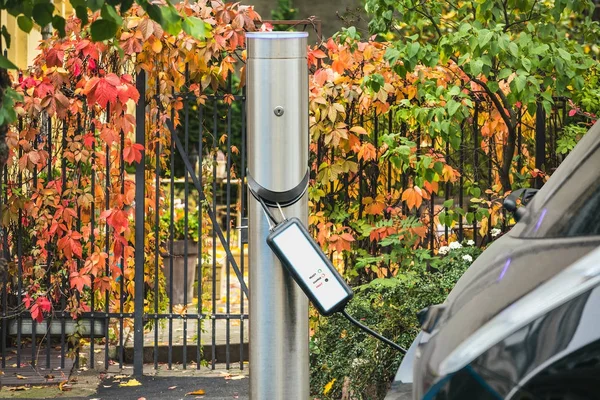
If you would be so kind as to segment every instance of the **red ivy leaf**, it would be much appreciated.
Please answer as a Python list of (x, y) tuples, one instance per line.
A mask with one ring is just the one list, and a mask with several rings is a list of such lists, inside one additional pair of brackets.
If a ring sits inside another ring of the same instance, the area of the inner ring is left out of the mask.
[(56, 47), (52, 47), (47, 53), (46, 56), (46, 65), (49, 67), (61, 67), (63, 66), (64, 58), (64, 50), (61, 49)]
[(121, 84), (121, 82), (117, 75), (111, 73), (102, 78), (96, 77), (90, 79), (85, 86), (83, 92), (88, 98), (88, 104), (93, 104), (97, 103), (104, 108), (108, 103), (115, 104), (118, 97), (118, 88)]
[(133, 143), (130, 139), (126, 139), (124, 148), (123, 149), (123, 159), (130, 164), (134, 162), (141, 162), (142, 158), (142, 152), (144, 149), (143, 145), (137, 143)]

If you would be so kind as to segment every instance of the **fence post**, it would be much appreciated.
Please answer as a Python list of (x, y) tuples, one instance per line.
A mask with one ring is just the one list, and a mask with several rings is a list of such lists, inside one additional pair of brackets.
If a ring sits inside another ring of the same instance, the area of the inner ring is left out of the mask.
[[(306, 55), (308, 33), (300, 32), (247, 33), (247, 49), (248, 53), (247, 76), (248, 178), (272, 193), (285, 196), (304, 183), (308, 168), (308, 75)], [(305, 400), (309, 398), (308, 326), (308, 300), (285, 270), (265, 242), (270, 228), (259, 204), (254, 198), (249, 203), (250, 325), (250, 400), (270, 399)], [(287, 217), (298, 216), (306, 225), (308, 217), (307, 199), (305, 193), (299, 201), (283, 210)], [(273, 213), (279, 216), (279, 211), (275, 209)]]
[[(545, 162), (546, 134), (546, 112), (541, 102), (537, 102), (537, 107), (536, 115), (535, 138), (535, 168), (541, 171), (544, 169)], [(543, 181), (542, 177), (538, 175), (535, 179), (535, 187), (539, 189), (543, 186)]]
[[(145, 239), (144, 222), (145, 200), (145, 150), (142, 150), (142, 157), (140, 162), (136, 164), (135, 169), (135, 244), (135, 274), (134, 279), (135, 289), (134, 312), (134, 376), (140, 376), (143, 374), (143, 345), (144, 289), (144, 266), (145, 262), (144, 245)], [(144, 70), (140, 70), (136, 78), (136, 87), (139, 93), (140, 97), (136, 107), (136, 143), (145, 147), (145, 135), (146, 75)]]

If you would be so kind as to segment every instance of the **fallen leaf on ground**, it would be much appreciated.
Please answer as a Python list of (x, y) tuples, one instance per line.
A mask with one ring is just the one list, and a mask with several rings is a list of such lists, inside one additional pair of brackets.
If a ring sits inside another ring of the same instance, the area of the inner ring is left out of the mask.
[(129, 375), (116, 375), (112, 378), (117, 379), (122, 379), (129, 378)]
[(126, 382), (123, 382), (118, 385), (121, 387), (128, 387), (141, 386), (142, 384), (136, 379), (132, 379)]
[(17, 374), (16, 375), (17, 379), (28, 379), (27, 377)]
[(30, 390), (30, 388), (26, 386), (19, 386), (15, 387), (8, 387), (8, 390), (11, 391), (21, 391)]
[(59, 384), (59, 390), (62, 391), (69, 391), (73, 388), (72, 387), (69, 383), (68, 385), (68, 381), (64, 381)]
[(243, 375), (238, 375), (234, 376), (231, 376), (230, 379), (233, 380), (238, 380), (243, 379), (246, 377)]
[(146, 400), (146, 398), (145, 397), (142, 397), (138, 398), (138, 400)]
[(170, 390), (173, 390), (178, 387), (176, 386), (172, 386), (167, 388)]
[(103, 385), (104, 388), (108, 388), (112, 387), (112, 385)]
[(54, 375), (50, 374), (46, 374), (48, 375), (45, 375), (45, 379), (54, 379)]
[(205, 390), (201, 389), (198, 389), (198, 390), (191, 392), (190, 392), (185, 395), (203, 395), (205, 394)]

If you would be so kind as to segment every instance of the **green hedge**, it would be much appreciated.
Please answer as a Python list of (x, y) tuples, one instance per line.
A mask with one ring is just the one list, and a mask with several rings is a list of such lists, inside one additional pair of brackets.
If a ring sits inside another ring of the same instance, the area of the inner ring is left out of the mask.
[[(315, 315), (312, 320), (315, 331), (311, 339), (311, 393), (318, 399), (383, 399), (398, 368), (402, 357), (397, 351), (360, 330), (352, 325), (340, 315), (325, 317)], [(346, 309), (349, 314), (407, 349), (420, 330), (416, 316), (417, 312), (430, 305), (442, 303), (457, 281), (471, 263), (468, 256), (473, 260), (482, 252), (473, 246), (450, 250), (443, 258), (435, 258), (429, 267), (421, 266), (388, 279), (377, 279), (368, 284), (355, 289), (355, 296)]]

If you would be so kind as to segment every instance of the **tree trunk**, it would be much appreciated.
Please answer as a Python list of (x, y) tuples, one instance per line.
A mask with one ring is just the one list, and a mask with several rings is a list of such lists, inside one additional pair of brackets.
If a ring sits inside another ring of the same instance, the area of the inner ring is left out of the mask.
[(500, 170), (499, 169), (500, 180), (502, 187), (505, 192), (512, 190), (510, 179), (510, 175), (512, 163), (514, 156), (516, 145), (516, 139), (517, 133), (516, 124), (508, 127), (508, 136), (506, 145), (504, 146), (503, 153), (502, 166)]

